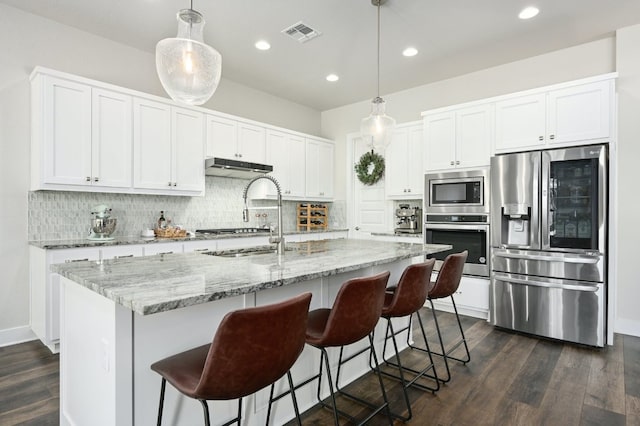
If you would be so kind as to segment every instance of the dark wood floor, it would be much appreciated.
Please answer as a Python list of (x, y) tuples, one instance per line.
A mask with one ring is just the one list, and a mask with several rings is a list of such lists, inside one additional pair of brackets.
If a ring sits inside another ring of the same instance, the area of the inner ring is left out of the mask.
[[(640, 338), (616, 335), (614, 345), (603, 350), (546, 340), (497, 329), (476, 318), (463, 317), (463, 325), (470, 345), (472, 360), (466, 365), (455, 363), (452, 367), (452, 380), (435, 394), (409, 389), (415, 416), (408, 424), (421, 425), (640, 425)], [(0, 425), (57, 425), (59, 398), (58, 373), (59, 359), (37, 341), (0, 348)], [(327, 409), (315, 408), (304, 413), (304, 425), (327, 425), (332, 423), (332, 415)], [(375, 395), (378, 388), (373, 375), (367, 375), (347, 388), (364, 396)], [(396, 381), (384, 379), (393, 410), (402, 411), (401, 393)], [(438, 313), (446, 339), (455, 337), (455, 319), (452, 314)], [(431, 313), (427, 308), (422, 313), (432, 343), (436, 343)], [(341, 408), (362, 416), (366, 411), (346, 400), (338, 400)], [(421, 356), (416, 350), (402, 355), (406, 362), (418, 362)], [(370, 421), (371, 425), (387, 425), (387, 421), (381, 416)]]

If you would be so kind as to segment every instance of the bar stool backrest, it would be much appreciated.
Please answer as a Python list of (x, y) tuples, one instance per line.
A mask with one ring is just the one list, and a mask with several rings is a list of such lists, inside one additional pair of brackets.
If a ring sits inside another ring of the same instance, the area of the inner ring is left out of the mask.
[(411, 265), (406, 268), (398, 282), (396, 290), (391, 294), (385, 296), (392, 299), (386, 303), (381, 314), (384, 316), (400, 317), (409, 315), (420, 309), (424, 304), (426, 300), (432, 271), (435, 264), (436, 259), (430, 259), (425, 262)]
[(323, 346), (344, 346), (358, 341), (372, 332), (380, 318), (382, 308), (384, 301), (385, 289), (390, 275), (388, 271), (369, 277), (357, 278), (346, 281), (341, 287), (337, 295), (327, 321), (321, 341)]
[(304, 348), (308, 313), (312, 293), (305, 293), (280, 303), (259, 307), (243, 309), (228, 313), (223, 319), (214, 337), (207, 356), (201, 377), (195, 392), (200, 398), (225, 400), (238, 398), (252, 394), (282, 377), (293, 365)]
[(462, 275), (464, 264), (466, 261), (468, 255), (468, 251), (466, 250), (460, 253), (451, 254), (446, 257), (442, 265), (434, 286), (429, 292), (428, 297), (431, 299), (435, 299), (449, 297), (458, 289)]

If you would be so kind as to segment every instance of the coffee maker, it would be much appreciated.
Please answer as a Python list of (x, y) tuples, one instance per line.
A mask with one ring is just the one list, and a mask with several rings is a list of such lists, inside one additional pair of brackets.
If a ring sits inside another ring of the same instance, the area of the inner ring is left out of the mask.
[(416, 234), (422, 232), (422, 215), (420, 207), (412, 207), (408, 204), (400, 204), (398, 209), (395, 210), (396, 220), (396, 226), (393, 233), (400, 234)]

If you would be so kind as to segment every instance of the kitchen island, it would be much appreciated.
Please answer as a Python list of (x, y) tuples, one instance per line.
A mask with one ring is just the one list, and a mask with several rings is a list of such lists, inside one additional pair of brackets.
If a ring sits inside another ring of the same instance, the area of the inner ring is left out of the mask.
[[(380, 242), (341, 239), (289, 244), (284, 256), (273, 253), (248, 255), (235, 257), (236, 253), (220, 252), (215, 255), (205, 253), (173, 254), (54, 265), (54, 270), (61, 275), (61, 395), (60, 424), (65, 425), (153, 425), (157, 412), (160, 378), (148, 368), (151, 363), (180, 351), (210, 342), (223, 316), (231, 310), (274, 303), (304, 292), (312, 292), (311, 309), (331, 306), (341, 284), (350, 278), (371, 275), (386, 270), (391, 272), (390, 283), (395, 283), (406, 266), (427, 254), (447, 250), (451, 246)], [(165, 404), (165, 424), (202, 424), (201, 408), (198, 402), (184, 397), (168, 386)], [(268, 388), (247, 399), (244, 412), (245, 424), (264, 424), (268, 394)], [(301, 381), (311, 376), (318, 368), (318, 351), (306, 347), (292, 370), (294, 380)], [(236, 401), (210, 403), (212, 422), (216, 424), (234, 416)], [(368, 358), (363, 356), (361, 362), (353, 361), (341, 379), (341, 385), (353, 380), (368, 371)], [(274, 422), (281, 423), (292, 418), (293, 411), (289, 398), (284, 398), (275, 405)], [(296, 392), (303, 411), (315, 404), (315, 386), (309, 385)], [(377, 334), (376, 344), (381, 347), (383, 326), (381, 321)], [(331, 358), (334, 363), (338, 353), (331, 352)], [(278, 383), (279, 389), (285, 389), (284, 383)]]

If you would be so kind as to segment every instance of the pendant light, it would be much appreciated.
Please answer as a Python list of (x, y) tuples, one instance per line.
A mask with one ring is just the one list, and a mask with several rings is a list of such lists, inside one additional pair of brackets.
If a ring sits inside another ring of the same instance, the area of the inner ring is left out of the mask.
[(394, 119), (385, 114), (385, 102), (380, 96), (380, 6), (386, 2), (386, 0), (371, 0), (372, 5), (377, 6), (377, 96), (372, 100), (371, 107), (371, 114), (362, 120), (361, 125), (361, 135), (364, 137), (370, 137), (372, 148), (377, 150), (383, 152), (390, 142), (392, 133), (396, 123)]
[(189, 9), (180, 10), (177, 14), (178, 30), (176, 38), (167, 38), (158, 42), (156, 46), (156, 67), (159, 78), (164, 89), (173, 100), (190, 105), (200, 105), (206, 102), (216, 90), (220, 80), (222, 59), (220, 53), (203, 42), (203, 30), (205, 21), (202, 15), (193, 9), (193, 0)]

